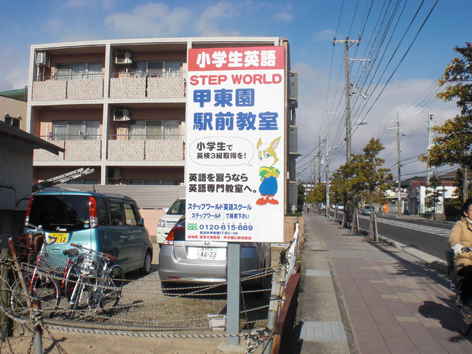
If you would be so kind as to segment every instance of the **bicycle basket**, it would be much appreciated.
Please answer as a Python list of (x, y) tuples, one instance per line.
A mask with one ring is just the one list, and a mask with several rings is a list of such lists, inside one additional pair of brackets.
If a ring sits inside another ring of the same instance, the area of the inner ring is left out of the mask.
[(45, 247), (42, 252), (39, 253), (36, 264), (39, 271), (48, 272), (52, 271), (58, 273), (62, 275), (66, 266), (67, 259), (60, 255), (53, 252), (48, 248), (50, 247)]
[(82, 275), (89, 275), (94, 264), (94, 258), (93, 254), (87, 253), (82, 253), (78, 256), (77, 263), (77, 267)]

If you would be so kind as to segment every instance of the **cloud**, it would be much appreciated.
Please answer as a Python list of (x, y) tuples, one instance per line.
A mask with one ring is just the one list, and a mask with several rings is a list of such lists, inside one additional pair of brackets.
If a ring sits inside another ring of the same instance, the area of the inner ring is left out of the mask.
[(43, 26), (43, 29), (47, 32), (55, 33), (60, 32), (64, 29), (64, 23), (63, 21), (59, 19), (51, 18), (52, 19), (48, 19)]
[(8, 72), (5, 76), (5, 81), (11, 84), (12, 88), (9, 89), (15, 89), (24, 88), (26, 84), (28, 81), (28, 70), (21, 66), (16, 65), (10, 68), (9, 68)]
[(238, 16), (239, 12), (238, 8), (231, 3), (227, 1), (221, 1), (215, 5), (210, 6), (203, 11), (194, 23), (194, 27), (197, 33), (202, 36), (206, 36), (235, 35), (239, 35), (239, 32), (231, 30), (227, 31), (220, 30), (219, 27), (225, 28), (225, 26), (218, 26), (223, 22), (234, 17)]
[(293, 17), (294, 18), (292, 13), (285, 11), (283, 12), (277, 13), (275, 17), (277, 21), (278, 20), (284, 22), (289, 22), (293, 21)]
[(95, 7), (100, 4), (103, 8), (108, 10), (112, 8), (116, 2), (116, 0), (104, 0), (100, 1), (94, 0), (69, 0), (64, 3), (65, 8), (66, 7), (73, 8), (78, 8), (80, 9), (88, 7)]
[(190, 10), (180, 7), (176, 7), (171, 10), (168, 5), (161, 3), (149, 3), (137, 6), (129, 13), (118, 13), (110, 15), (105, 19), (105, 25), (119, 35), (126, 38), (135, 37), (157, 37), (176, 36), (182, 34), (188, 27), (192, 15)]
[(324, 30), (320, 32), (319, 32), (315, 35), (314, 40), (318, 42), (323, 41), (331, 40), (333, 39), (335, 35), (335, 31), (333, 30)]
[[(433, 113), (437, 125), (442, 125), (447, 118), (453, 117), (459, 112), (453, 103), (445, 103), (435, 98), (433, 93), (425, 94), (437, 83), (433, 80), (410, 79), (390, 83), (366, 117), (367, 125), (359, 126), (355, 124), (362, 120), (377, 96), (369, 97), (367, 101), (359, 97), (351, 97), (351, 122), (352, 128), (351, 153), (356, 154), (365, 147), (370, 138), (380, 138), (385, 148), (378, 156), (385, 159), (384, 167), (390, 168), (397, 163), (397, 151), (396, 118), (398, 109), (400, 122), (400, 132), (405, 135), (400, 138), (401, 160), (413, 158), (401, 168), (402, 179), (424, 174), (426, 167), (424, 163), (418, 161), (416, 156), (426, 152), (428, 139), (427, 135), (426, 122), (429, 113)], [(329, 69), (324, 72), (315, 70), (309, 65), (305, 63), (294, 63), (293, 70), (299, 72), (299, 107), (296, 112), (297, 126), (304, 128), (298, 130), (298, 141), (299, 151), (303, 156), (296, 162), (300, 171), (313, 157), (313, 152), (318, 152), (318, 135), (323, 139), (326, 133), (325, 128), (326, 118), (323, 113), (326, 109), (335, 111), (335, 115), (329, 115), (330, 119), (329, 144), (331, 149), (330, 156), (330, 171), (334, 171), (346, 162), (345, 133), (345, 99), (340, 91), (336, 100), (331, 99), (326, 105), (326, 91)], [(307, 168), (301, 175), (301, 179), (311, 179), (311, 168)], [(321, 148), (323, 159), (326, 154), (326, 148), (323, 143)], [(382, 90), (380, 86), (376, 89), (376, 95)], [(395, 166), (392, 172), (395, 176), (397, 171)], [(330, 96), (334, 95), (334, 89), (331, 89)], [(365, 110), (358, 109), (366, 104)], [(335, 103), (331, 109), (331, 102)]]
[(13, 90), (14, 88), (12, 84), (6, 80), (0, 79), (0, 91), (6, 91)]

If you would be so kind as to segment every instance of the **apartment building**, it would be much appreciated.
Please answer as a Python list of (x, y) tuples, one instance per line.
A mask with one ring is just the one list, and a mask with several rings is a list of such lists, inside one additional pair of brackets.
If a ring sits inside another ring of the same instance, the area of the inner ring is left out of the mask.
[(285, 202), (288, 212), (296, 201), (295, 162), (297, 151), (295, 112), (297, 105), (297, 74), (290, 71), (290, 56), (288, 39), (278, 37), (214, 37), (208, 38), (155, 38), (88, 41), (31, 45), (26, 126), (27, 131), (65, 150), (57, 155), (44, 151), (34, 151), (34, 183), (83, 167), (94, 168), (95, 172), (80, 179), (80, 183), (100, 185), (185, 185), (185, 160), (187, 109), (187, 85), (188, 51), (193, 48), (282, 46), (285, 52), (286, 111), (284, 119), (285, 127), (285, 150), (286, 154), (284, 175), (287, 179)]

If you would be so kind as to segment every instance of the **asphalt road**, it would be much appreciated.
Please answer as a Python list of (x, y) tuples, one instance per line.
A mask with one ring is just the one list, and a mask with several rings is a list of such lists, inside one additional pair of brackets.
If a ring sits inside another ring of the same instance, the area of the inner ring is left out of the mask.
[[(434, 222), (427, 220), (405, 220), (390, 216), (386, 217), (378, 216), (377, 221), (379, 234), (388, 238), (417, 249), (446, 261), (445, 251), (449, 248), (447, 241), (449, 233), (455, 223), (444, 223)], [(359, 223), (361, 228), (368, 230), (369, 226), (369, 216), (359, 215)]]

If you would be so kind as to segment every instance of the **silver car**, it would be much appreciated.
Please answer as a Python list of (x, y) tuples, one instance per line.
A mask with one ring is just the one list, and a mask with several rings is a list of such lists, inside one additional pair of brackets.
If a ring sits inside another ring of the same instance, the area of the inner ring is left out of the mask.
[[(176, 224), (167, 237), (162, 246), (159, 256), (159, 275), (163, 288), (168, 288), (179, 287), (179, 283), (173, 282), (166, 282), (166, 280), (180, 280), (186, 283), (192, 283), (213, 284), (226, 282), (227, 266), (227, 242), (207, 240), (203, 241), (185, 241), (185, 233), (186, 229), (185, 216), (183, 216)], [(263, 268), (270, 267), (270, 244), (266, 243), (262, 243), (247, 242), (241, 244), (241, 277), (243, 285), (260, 286), (264, 286), (265, 278), (260, 277), (247, 281), (243, 282), (243, 278), (259, 273)]]

